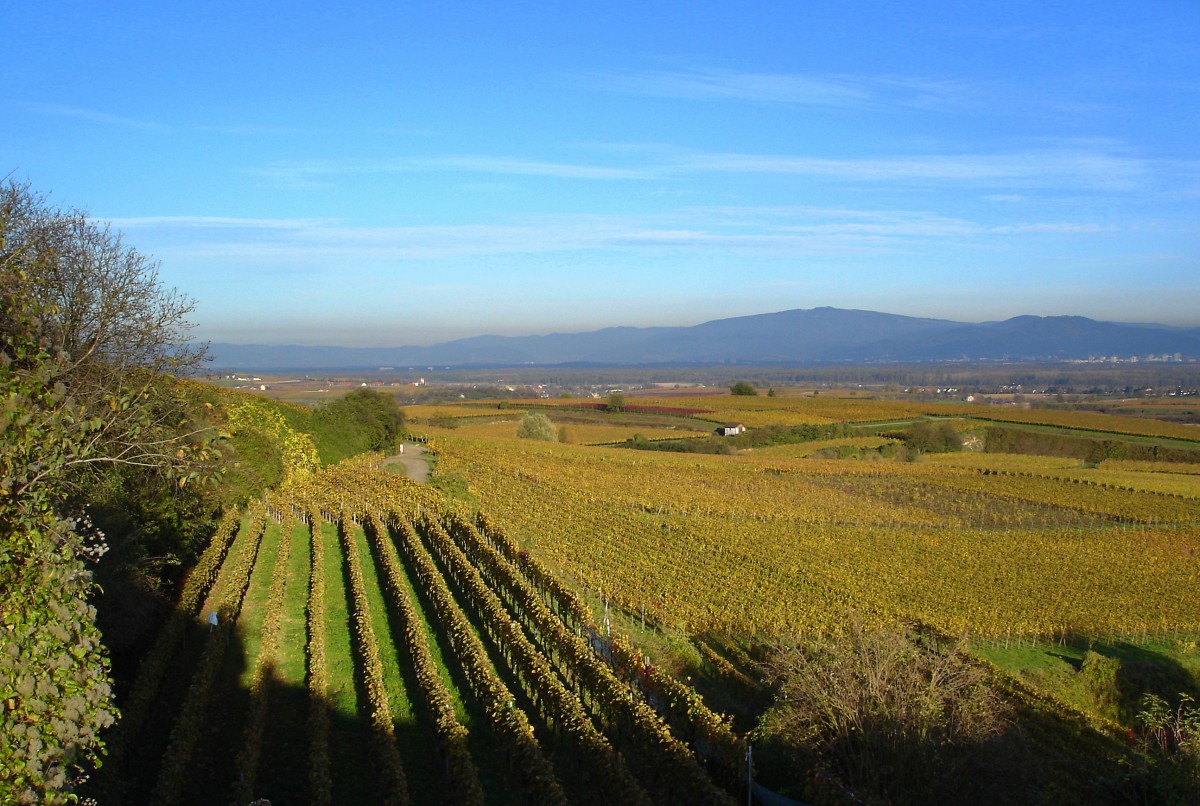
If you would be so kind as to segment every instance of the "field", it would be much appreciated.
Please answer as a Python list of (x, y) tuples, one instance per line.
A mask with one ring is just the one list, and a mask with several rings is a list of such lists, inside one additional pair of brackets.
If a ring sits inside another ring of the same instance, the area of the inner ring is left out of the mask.
[[(639, 410), (618, 415), (537, 401), (571, 439), (566, 444), (516, 438), (521, 409), (497, 410), (497, 404), (429, 406), (408, 411), (409, 426), (435, 459), (433, 485), (419, 485), (381, 468), (382, 455), (365, 455), (291, 480), (245, 511), (225, 517), (122, 705), (124, 714), (95, 787), (102, 801), (185, 803), (270, 799), (272, 803), (728, 803), (740, 795), (749, 701), (763, 694), (753, 649), (805, 636), (838, 634), (850, 620), (876, 626), (917, 622), (950, 636), (964, 635), (979, 658), (1022, 680), (1025, 700), (1100, 727), (1119, 746), (1112, 713), (1092, 713), (1075, 671), (1090, 646), (1145, 664), (1170, 662), (1185, 688), (1200, 670), (1192, 655), (1200, 629), (1200, 476), (1194, 463), (1107, 461), (1095, 465), (1064, 457), (971, 452), (884, 457), (903, 436), (865, 435), (926, 419), (919, 406), (861, 399), (761, 398), (746, 401), (724, 396), (690, 400), (702, 412), (680, 413), (680, 400), (639, 401)], [(713, 455), (634, 450), (611, 446), (637, 433), (649, 439), (710, 434), (712, 421), (777, 425), (872, 424), (861, 434)], [(1092, 413), (1071, 419), (1025, 412), (1020, 426), (1093, 430), (1102, 424), (1140, 439), (1178, 439), (1140, 421)], [(959, 431), (975, 428), (974, 420), (953, 420)]]

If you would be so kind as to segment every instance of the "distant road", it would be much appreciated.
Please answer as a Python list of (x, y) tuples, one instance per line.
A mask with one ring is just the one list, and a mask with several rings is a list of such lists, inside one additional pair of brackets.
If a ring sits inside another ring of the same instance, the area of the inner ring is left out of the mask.
[(426, 450), (422, 445), (406, 443), (402, 445), (402, 453), (389, 457), (382, 462), (383, 466), (399, 464), (404, 466), (407, 477), (419, 483), (427, 483), (429, 475), (429, 462), (423, 455)]

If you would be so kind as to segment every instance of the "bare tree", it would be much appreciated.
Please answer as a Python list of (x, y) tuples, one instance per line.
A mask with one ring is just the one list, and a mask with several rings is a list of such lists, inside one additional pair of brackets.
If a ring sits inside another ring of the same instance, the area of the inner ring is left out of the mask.
[[(27, 284), (41, 311), (31, 335), (58, 362), (59, 378), (90, 423), (87, 434), (90, 449), (80, 463), (125, 463), (165, 468), (173, 474), (195, 462), (205, 451), (194, 438), (204, 430), (202, 424), (189, 423), (180, 411), (178, 393), (160, 383), (164, 374), (180, 376), (196, 372), (207, 359), (207, 345), (194, 344), (189, 338), (196, 301), (160, 283), (159, 263), (125, 244), (120, 233), (77, 210), (54, 207), (27, 185), (10, 181), (0, 184), (0, 261), (8, 273)], [(7, 333), (16, 324), (0, 317), (0, 329)]]
[(944, 645), (936, 637), (913, 626), (870, 630), (852, 617), (841, 636), (806, 641), (778, 652), (767, 667), (768, 675), (777, 687), (777, 702), (763, 718), (760, 735), (776, 737), (798, 758), (830, 766), (852, 787), (873, 790), (892, 802), (918, 801), (938, 788), (938, 776), (950, 777), (980, 744), (1002, 732), (1009, 708), (989, 685), (986, 671), (967, 657), (963, 645)]
[(54, 208), (26, 186), (9, 182), (0, 187), (7, 251), (30, 280), (39, 299), (49, 307), (42, 333), (47, 349), (66, 355), (69, 375), (85, 368), (106, 367), (105, 376), (137, 369), (184, 375), (199, 368), (207, 358), (207, 347), (192, 343), (188, 335), (193, 327), (187, 318), (195, 311), (196, 301), (159, 282), (159, 263), (125, 244), (120, 233), (77, 210)]

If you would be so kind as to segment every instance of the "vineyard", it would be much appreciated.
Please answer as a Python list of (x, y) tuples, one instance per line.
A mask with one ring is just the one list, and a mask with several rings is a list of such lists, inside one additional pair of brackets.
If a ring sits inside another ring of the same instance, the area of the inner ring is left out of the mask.
[[(900, 437), (853, 435), (715, 455), (647, 452), (595, 444), (656, 432), (643, 421), (591, 421), (564, 413), (559, 435), (575, 430), (570, 444), (516, 438), (521, 412), (422, 406), (419, 435), (437, 462), (431, 486), (389, 473), (376, 453), (316, 470), (311, 450), (296, 452), (280, 486), (240, 512), (227, 514), (182, 589), (178, 605), (120, 701), (123, 717), (110, 736), (108, 759), (91, 785), (100, 802), (369, 803), (731, 803), (744, 789), (748, 715), (740, 705), (764, 693), (760, 666), (747, 654), (782, 639), (835, 635), (850, 621), (873, 627), (917, 622), (947, 636), (963, 635), (987, 657), (1011, 646), (1059, 647), (1078, 640), (1189, 645), (1200, 631), (1200, 474), (1188, 463), (1107, 461), (1098, 466), (1063, 457), (967, 452), (929, 455), (918, 461), (885, 460), (875, 449)], [(917, 407), (883, 401), (705, 398), (712, 417), (778, 424), (922, 419)], [(1051, 703), (1071, 720), (1071, 707), (1010, 680), (1025, 702)], [(676, 636), (692, 657), (649, 658), (643, 646), (670, 647)], [(706, 703), (719, 702), (737, 712), (740, 730)], [(682, 675), (703, 670), (704, 698)]]
[(1200, 577), (1200, 499), (1049, 473), (935, 463), (861, 462), (792, 458), (754, 451), (731, 457), (659, 454), (558, 445), (505, 444), (440, 437), (440, 469), (464, 478), (480, 506), (565, 576), (628, 609), (690, 632), (718, 630), (741, 634), (813, 634), (834, 629), (850, 609), (880, 624), (914, 617), (957, 635), (1049, 637), (1075, 633), (1110, 635), (1195, 633), (1200, 627), (1200, 600), (1193, 594)]
[(274, 803), (728, 803), (741, 771), (741, 747), (726, 721), (708, 709), (692, 690), (659, 671), (630, 644), (595, 626), (581, 599), (484, 516), (474, 518), (448, 506), (435, 491), (377, 469), (379, 456), (368, 456), (289, 482), (237, 516), (226, 517), (186, 584), (177, 611), (161, 632), (123, 701), (123, 718), (110, 740), (110, 755), (95, 784), (102, 801), (173, 803), (249, 802), (262, 797)]

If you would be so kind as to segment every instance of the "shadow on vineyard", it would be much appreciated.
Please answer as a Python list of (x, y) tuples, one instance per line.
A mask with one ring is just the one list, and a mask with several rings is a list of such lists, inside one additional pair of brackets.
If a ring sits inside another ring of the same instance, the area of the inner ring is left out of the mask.
[[(263, 727), (261, 758), (256, 792), (274, 804), (304, 804), (313, 802), (309, 780), (310, 761), (309, 718), (319, 708), (330, 715), (328, 729), (332, 795), (335, 803), (383, 803), (378, 784), (378, 766), (370, 748), (379, 739), (367, 713), (347, 713), (333, 700), (316, 700), (306, 687), (289, 685), (273, 669), (266, 674), (264, 689), (271, 716)], [(238, 778), (238, 761), (250, 713), (251, 692), (239, 682), (250, 662), (242, 629), (236, 628), (230, 633), (218, 677), (214, 682), (201, 727), (194, 731), (189, 760), (175, 772), (181, 779), (178, 802), (199, 805), (228, 800)], [(96, 797), (100, 803), (155, 803), (155, 794), (170, 763), (171, 746), (189, 728), (181, 722), (197, 662), (212, 634), (205, 627), (194, 625), (161, 687), (152, 713), (136, 740), (127, 746), (120, 770), (106, 765), (96, 772), (81, 795)], [(402, 757), (413, 804), (447, 803), (448, 784), (432, 731), (424, 720), (396, 721), (395, 740)], [(496, 764), (481, 764), (481, 774), (489, 790), (489, 803), (517, 803), (516, 799), (504, 796), (505, 771)], [(501, 760), (500, 748), (480, 734), (475, 741), (479, 759)], [(354, 685), (360, 702), (366, 702), (361, 682)]]

